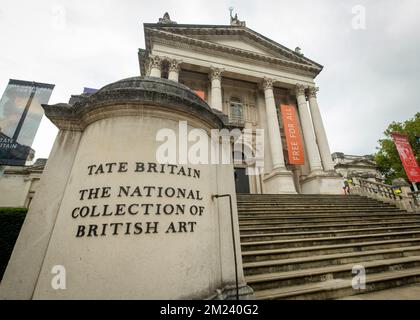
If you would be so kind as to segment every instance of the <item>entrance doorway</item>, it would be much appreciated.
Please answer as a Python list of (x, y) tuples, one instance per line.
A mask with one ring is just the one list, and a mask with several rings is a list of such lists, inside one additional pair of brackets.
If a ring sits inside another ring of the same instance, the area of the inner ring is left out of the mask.
[(247, 175), (246, 174), (246, 168), (236, 167), (234, 169), (235, 183), (236, 193), (245, 194), (249, 194), (250, 192), (249, 179)]

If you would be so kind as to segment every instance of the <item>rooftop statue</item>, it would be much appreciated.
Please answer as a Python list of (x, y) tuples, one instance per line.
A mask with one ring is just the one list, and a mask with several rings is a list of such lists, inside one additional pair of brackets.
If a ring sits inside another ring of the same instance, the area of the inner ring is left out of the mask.
[(158, 23), (161, 24), (177, 24), (177, 22), (171, 20), (168, 12), (165, 12), (164, 16), (161, 19), (160, 17)]
[(233, 26), (240, 26), (245, 27), (246, 25), (245, 21), (242, 21), (238, 19), (238, 17), (237, 12), (233, 18), (232, 11), (233, 13), (233, 7), (231, 7), (229, 8), (230, 14), (230, 25)]

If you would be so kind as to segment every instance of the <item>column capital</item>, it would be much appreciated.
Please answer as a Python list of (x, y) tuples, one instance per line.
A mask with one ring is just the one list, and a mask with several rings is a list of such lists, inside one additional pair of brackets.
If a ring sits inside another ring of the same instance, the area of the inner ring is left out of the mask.
[(223, 69), (211, 66), (209, 76), (210, 80), (221, 80), (222, 74), (224, 70)]
[(317, 87), (309, 87), (307, 92), (308, 98), (317, 98), (317, 93), (319, 90), (319, 88)]
[(273, 84), (274, 80), (270, 78), (264, 77), (263, 82), (263, 87), (264, 91), (267, 90), (273, 89)]
[(300, 96), (305, 95), (305, 89), (306, 89), (304, 85), (300, 84), (296, 84), (295, 88), (295, 92), (296, 96)]
[(148, 63), (149, 69), (154, 68), (159, 68), (157, 69), (161, 70), (161, 66), (162, 58), (159, 56), (153, 55), (149, 55), (148, 59)]
[(180, 63), (181, 65), (182, 61), (175, 59), (169, 59), (168, 57), (167, 61), (169, 62), (169, 72), (173, 71), (174, 72), (179, 72), (181, 68), (180, 67)]

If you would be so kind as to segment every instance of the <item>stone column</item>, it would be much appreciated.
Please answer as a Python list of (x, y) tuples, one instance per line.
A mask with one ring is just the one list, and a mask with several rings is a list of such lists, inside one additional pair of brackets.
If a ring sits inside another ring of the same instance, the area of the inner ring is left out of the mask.
[(280, 169), (281, 172), (285, 170), (285, 164), (281, 137), (275, 102), (273, 90), (273, 79), (264, 78), (263, 86), (265, 98), (265, 102), (267, 121), (268, 136), (270, 145), (273, 167), (273, 169)]
[(149, 58), (149, 64), (150, 76), (153, 77), (161, 78), (161, 63), (162, 61), (160, 57), (158, 56), (152, 56), (152, 54)]
[(325, 171), (333, 171), (334, 167), (329, 146), (327, 137), (318, 105), (316, 95), (318, 89), (314, 87), (310, 87), (308, 90), (308, 96), (309, 106), (311, 114), (317, 142), (323, 166)]
[(281, 137), (273, 90), (273, 79), (264, 78), (263, 86), (265, 98), (265, 102), (267, 125), (267, 135), (269, 142), (273, 167), (272, 172), (268, 175), (266, 175), (264, 181), (266, 193), (283, 194), (296, 194), (296, 190), (291, 172), (286, 169), (285, 164)]
[(222, 69), (211, 67), (210, 71), (211, 89), (211, 107), (221, 112), (223, 112), (222, 94), (221, 85), (221, 75), (223, 71)]
[(304, 139), (306, 144), (307, 156), (309, 162), (311, 174), (315, 172), (322, 171), (322, 167), (321, 160), (319, 154), (315, 135), (314, 131), (312, 127), (312, 123), (311, 119), (305, 96), (305, 88), (303, 85), (297, 84), (295, 89), (297, 100), (300, 118)]
[(169, 70), (168, 79), (173, 81), (178, 82), (179, 79), (180, 65), (181, 62), (175, 59), (171, 59), (173, 60), (169, 60)]

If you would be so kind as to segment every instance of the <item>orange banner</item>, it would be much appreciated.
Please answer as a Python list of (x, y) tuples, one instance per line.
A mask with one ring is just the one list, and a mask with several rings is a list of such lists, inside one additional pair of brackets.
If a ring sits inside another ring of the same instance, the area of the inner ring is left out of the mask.
[(288, 151), (289, 161), (290, 164), (300, 165), (304, 165), (304, 156), (303, 145), (300, 131), (299, 126), (299, 122), (297, 112), (295, 106), (291, 105), (281, 105), (280, 108), (286, 139)]
[(203, 100), (205, 100), (205, 95), (204, 91), (200, 90), (192, 90)]

